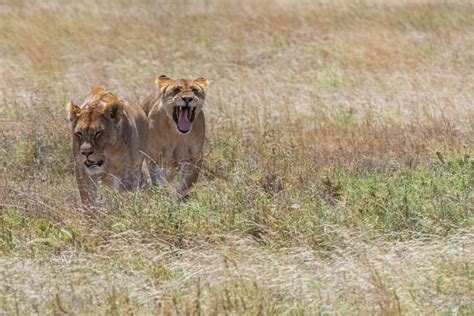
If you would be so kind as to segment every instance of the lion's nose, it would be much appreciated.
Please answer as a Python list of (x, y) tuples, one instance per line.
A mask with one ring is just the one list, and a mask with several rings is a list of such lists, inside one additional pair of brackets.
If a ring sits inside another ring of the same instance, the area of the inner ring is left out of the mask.
[(93, 153), (93, 149), (90, 143), (83, 143), (85, 144), (81, 145), (80, 150), (81, 154), (85, 155), (86, 157)]
[(193, 97), (182, 97), (182, 99), (186, 104), (190, 103), (193, 99)]

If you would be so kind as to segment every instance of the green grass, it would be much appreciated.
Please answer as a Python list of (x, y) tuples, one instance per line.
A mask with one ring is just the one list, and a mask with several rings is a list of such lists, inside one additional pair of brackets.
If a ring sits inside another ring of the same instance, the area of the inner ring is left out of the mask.
[[(467, 154), (444, 158), (430, 167), (422, 167), (389, 171), (371, 171), (349, 172), (340, 168), (325, 171), (305, 188), (299, 188), (297, 184), (283, 182), (284, 192), (268, 191), (255, 173), (250, 172), (251, 167), (243, 163), (221, 173), (218, 178), (204, 180), (199, 183), (196, 196), (187, 203), (178, 204), (171, 199), (166, 190), (158, 190), (154, 194), (132, 193), (121, 195), (112, 192), (115, 206), (111, 210), (107, 210), (97, 225), (104, 232), (119, 233), (131, 230), (176, 242), (178, 246), (185, 239), (206, 239), (218, 235), (236, 234), (246, 238), (255, 238), (258, 242), (271, 246), (305, 245), (314, 250), (325, 248), (334, 249), (339, 244), (336, 229), (360, 231), (364, 236), (401, 241), (428, 236), (446, 236), (459, 230), (472, 227), (474, 167), (472, 158)], [(79, 227), (66, 225), (62, 222), (70, 215), (60, 215), (60, 221), (51, 221), (50, 215), (13, 208), (2, 213), (2, 244), (5, 251), (14, 251), (18, 245), (36, 243), (58, 246), (79, 242), (91, 223), (83, 222)]]

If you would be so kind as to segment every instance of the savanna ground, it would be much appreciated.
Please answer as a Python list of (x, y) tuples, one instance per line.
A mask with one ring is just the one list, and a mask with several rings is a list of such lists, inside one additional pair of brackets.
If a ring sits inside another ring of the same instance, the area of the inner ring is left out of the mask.
[[(0, 314), (368, 314), (474, 314), (473, 150), (474, 146), (474, 4), (469, 1), (214, 1), (64, 1), (7, 1), (0, 2)], [(93, 217), (82, 212), (72, 169), (71, 136), (66, 123), (65, 103), (71, 98), (78, 102), (93, 86), (106, 84), (112, 91), (138, 102), (154, 87), (153, 80), (161, 73), (175, 78), (204, 76), (211, 81), (205, 108), (208, 129), (203, 172), (189, 202), (176, 204), (167, 190), (121, 195), (111, 192), (116, 207), (98, 211)]]

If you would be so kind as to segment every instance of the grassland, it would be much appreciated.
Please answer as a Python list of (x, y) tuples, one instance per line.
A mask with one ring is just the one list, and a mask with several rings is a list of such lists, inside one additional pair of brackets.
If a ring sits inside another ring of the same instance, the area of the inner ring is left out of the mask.
[[(0, 314), (212, 314), (254, 315), (269, 314), (409, 314), (474, 314), (474, 105), (474, 5), (469, 1), (213, 1), (75, 1), (53, 0), (48, 2), (11, 0), (0, 3)], [(206, 108), (208, 130), (203, 171), (192, 198), (185, 203), (176, 203), (166, 189), (120, 195), (110, 191), (115, 206), (90, 215), (82, 211), (72, 170), (71, 143), (64, 106), (69, 99), (80, 100), (92, 86), (103, 85), (138, 103), (153, 87), (153, 81), (159, 73), (175, 77), (207, 77), (210, 83)]]

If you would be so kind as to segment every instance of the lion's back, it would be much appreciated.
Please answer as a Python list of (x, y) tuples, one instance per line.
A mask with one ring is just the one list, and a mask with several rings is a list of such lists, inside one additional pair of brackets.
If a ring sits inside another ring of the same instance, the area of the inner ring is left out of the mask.
[[(126, 102), (126, 111), (131, 121), (131, 125), (133, 129), (136, 129), (136, 134), (138, 138), (135, 140), (138, 144), (137, 148), (139, 152), (146, 152), (148, 144), (149, 136), (148, 137), (149, 132), (147, 115), (141, 106), (134, 104), (136, 103)], [(124, 137), (127, 138), (134, 134), (132, 130), (132, 133), (125, 133)], [(123, 141), (126, 142), (133, 141), (133, 140), (124, 139)]]
[(140, 106), (143, 110), (146, 116), (148, 116), (150, 112), (155, 105), (156, 103), (158, 106), (161, 96), (161, 94), (159, 90), (157, 89), (153, 91), (142, 101), (142, 102)]

